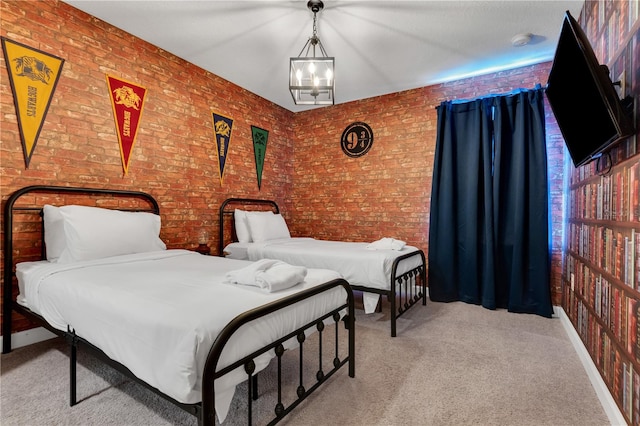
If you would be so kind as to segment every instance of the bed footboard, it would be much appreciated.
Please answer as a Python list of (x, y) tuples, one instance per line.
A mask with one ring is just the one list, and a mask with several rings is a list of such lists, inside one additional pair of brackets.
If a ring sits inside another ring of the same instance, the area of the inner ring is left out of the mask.
[[(426, 305), (426, 262), (424, 253), (421, 249), (416, 251), (406, 254), (395, 259), (392, 267), (391, 282), (391, 288), (389, 296), (391, 307), (391, 336), (396, 337), (396, 320), (413, 305), (422, 299), (422, 305)], [(418, 267), (401, 274), (397, 273), (399, 264), (404, 260), (416, 256), (421, 256), (421, 263)]]
[[(247, 374), (248, 390), (248, 418), (247, 424), (252, 424), (252, 401), (256, 395), (255, 364), (253, 360), (258, 356), (269, 351), (274, 351), (277, 359), (278, 371), (278, 399), (274, 407), (275, 416), (268, 424), (276, 424), (340, 368), (348, 363), (349, 377), (355, 377), (355, 331), (354, 298), (350, 285), (343, 279), (337, 279), (300, 293), (295, 294), (239, 315), (224, 328), (215, 341), (206, 360), (203, 375), (202, 410), (201, 424), (206, 426), (215, 425), (215, 402), (214, 381), (241, 366)], [(245, 357), (221, 369), (217, 368), (223, 349), (233, 334), (245, 324), (323, 292), (337, 287), (343, 287), (348, 295), (346, 303)], [(296, 390), (296, 399), (286, 407), (282, 402), (282, 357), (285, 351), (283, 343), (292, 338), (296, 338), (299, 345), (299, 384)], [(318, 370), (315, 375), (315, 383), (307, 389), (303, 386), (303, 373), (302, 364), (306, 331), (313, 329), (319, 334)], [(332, 368), (325, 372), (322, 368), (322, 360), (323, 334), (325, 326), (324, 319), (333, 319), (335, 329), (335, 347)], [(340, 322), (340, 312), (348, 312), (341, 318), (348, 333), (348, 355), (340, 359), (338, 329)]]
[[(422, 300), (422, 305), (426, 305), (426, 290), (427, 286), (426, 273), (426, 259), (423, 251), (419, 249), (398, 257), (394, 260), (390, 277), (390, 289), (386, 290), (378, 289), (364, 286), (352, 285), (353, 289), (360, 291), (380, 294), (386, 296), (390, 302), (391, 318), (390, 323), (391, 333), (391, 337), (396, 337), (397, 319), (420, 300)], [(403, 261), (416, 257), (420, 256), (420, 264), (414, 268), (401, 273), (398, 272), (400, 266)]]

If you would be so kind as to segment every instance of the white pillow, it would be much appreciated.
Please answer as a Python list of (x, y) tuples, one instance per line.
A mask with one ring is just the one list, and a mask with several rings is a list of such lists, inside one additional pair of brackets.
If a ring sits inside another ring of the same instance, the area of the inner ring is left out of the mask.
[(47, 260), (51, 262), (56, 262), (66, 247), (66, 240), (64, 232), (64, 220), (59, 208), (51, 205), (45, 204), (43, 208), (44, 238)]
[(64, 231), (66, 242), (66, 247), (59, 257), (58, 262), (63, 263), (85, 260), (91, 260), (120, 255), (165, 250), (166, 246), (159, 236), (161, 223), (160, 216), (152, 213), (142, 212), (127, 212), (93, 207), (69, 205), (58, 208), (64, 220)]
[(286, 222), (281, 214), (263, 215), (258, 215), (248, 214), (247, 219), (253, 242), (263, 242), (276, 239), (291, 238)]
[(273, 211), (244, 211), (239, 209), (235, 209), (234, 214), (234, 220), (236, 235), (238, 242), (242, 243), (246, 243), (253, 242), (253, 240), (248, 222), (248, 215), (257, 216), (266, 215), (271, 216), (274, 214)]
[(235, 209), (234, 214), (234, 223), (236, 235), (238, 242), (244, 243), (251, 242), (251, 237), (246, 218), (246, 212), (239, 209)]

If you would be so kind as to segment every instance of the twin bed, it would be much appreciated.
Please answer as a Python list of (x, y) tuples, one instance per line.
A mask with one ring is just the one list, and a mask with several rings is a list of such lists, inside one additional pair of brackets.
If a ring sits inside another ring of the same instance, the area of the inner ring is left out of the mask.
[[(76, 352), (78, 347), (86, 348), (135, 380), (197, 417), (200, 424), (209, 425), (224, 421), (237, 384), (248, 381), (247, 420), (252, 423), (252, 399), (257, 398), (257, 374), (276, 357), (278, 365), (278, 395), (271, 424), (279, 421), (336, 371), (347, 364), (349, 377), (355, 375), (354, 306), (352, 288), (339, 274), (329, 269), (304, 268), (303, 281), (292, 281), (276, 292), (254, 283), (234, 284), (228, 277), (251, 269), (254, 262), (202, 255), (187, 250), (167, 249), (159, 237), (160, 221), (158, 204), (152, 196), (142, 192), (48, 186), (30, 186), (17, 191), (6, 200), (4, 215), (3, 353), (10, 353), (13, 311), (67, 339), (70, 345), (70, 404), (76, 404)], [(293, 400), (281, 398), (282, 356), (287, 349), (300, 353), (299, 385)], [(303, 377), (302, 356), (305, 341), (311, 334), (319, 340), (318, 365), (313, 384)], [(334, 341), (322, 346), (323, 334)], [(18, 286), (14, 285), (14, 266)]]
[(318, 240), (313, 238), (292, 237), (275, 201), (244, 198), (229, 198), (222, 203), (219, 209), (219, 254), (229, 258), (256, 261), (263, 259), (278, 259), (293, 265), (299, 265), (311, 268), (324, 268), (337, 271), (350, 284), (351, 288), (362, 292), (365, 313), (371, 313), (377, 308), (381, 294), (386, 296), (390, 304), (390, 330), (392, 338), (397, 335), (397, 319), (420, 300), (426, 306), (426, 265), (424, 251), (388, 237), (371, 243)]

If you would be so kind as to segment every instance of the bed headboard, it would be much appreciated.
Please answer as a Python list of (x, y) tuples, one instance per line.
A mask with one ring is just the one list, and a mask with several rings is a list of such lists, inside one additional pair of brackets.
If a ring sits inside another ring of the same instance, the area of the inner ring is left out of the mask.
[(276, 202), (272, 200), (241, 198), (227, 198), (221, 205), (219, 212), (219, 246), (218, 255), (222, 256), (226, 242), (237, 242), (237, 237), (235, 231), (234, 213), (235, 209), (239, 209), (249, 211), (272, 211), (276, 214), (279, 213), (279, 208)]
[(159, 206), (154, 197), (146, 193), (137, 191), (59, 186), (35, 185), (25, 187), (15, 191), (8, 198), (4, 206), (3, 251), (4, 256), (3, 271), (3, 308), (2, 319), (3, 353), (11, 348), (12, 311), (20, 305), (14, 305), (14, 274), (15, 264), (19, 261), (45, 260), (44, 230), (42, 216), (43, 206), (47, 204), (58, 206), (73, 204), (127, 211), (159, 213)]

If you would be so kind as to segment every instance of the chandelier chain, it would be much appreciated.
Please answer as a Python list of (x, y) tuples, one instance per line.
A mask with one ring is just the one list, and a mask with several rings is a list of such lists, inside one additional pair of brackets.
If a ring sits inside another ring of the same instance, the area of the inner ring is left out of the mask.
[(314, 12), (313, 19), (313, 38), (316, 39), (317, 37), (317, 33), (316, 16), (317, 14), (318, 13)]

